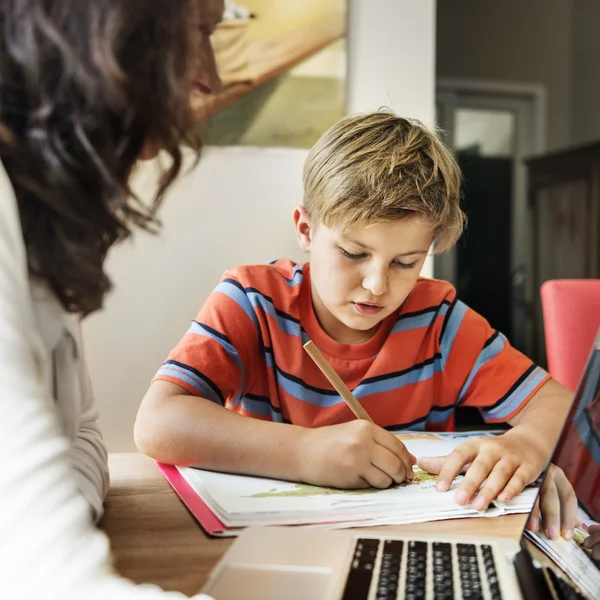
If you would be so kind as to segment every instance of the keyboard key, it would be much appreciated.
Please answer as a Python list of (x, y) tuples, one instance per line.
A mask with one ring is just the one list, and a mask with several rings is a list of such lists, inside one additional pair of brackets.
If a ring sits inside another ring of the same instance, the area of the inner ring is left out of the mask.
[(492, 548), (490, 545), (482, 545), (481, 548), (482, 557), (485, 570), (485, 578), (489, 587), (490, 595), (492, 600), (502, 600), (502, 596), (500, 591), (498, 578)]
[(433, 584), (434, 600), (443, 600), (454, 597), (453, 567), (452, 564), (452, 546), (448, 543), (433, 543), (432, 547), (433, 561)]
[(427, 542), (410, 541), (408, 544), (407, 567), (407, 580), (405, 590), (406, 598), (414, 597), (416, 599), (425, 598), (425, 594), (427, 578), (427, 558), (428, 546)]
[[(453, 600), (455, 588), (461, 591), (463, 598), (470, 600), (484, 600), (484, 588), (490, 591), (485, 597), (494, 600), (503, 600), (500, 589), (492, 547), (488, 545), (479, 546), (481, 554), (481, 567), (479, 561), (478, 546), (471, 544), (430, 543), (418, 541), (384, 540), (362, 538), (357, 541), (342, 600), (367, 600), (372, 586), (375, 600), (396, 600), (400, 594), (398, 588), (401, 577), (400, 568), (405, 551), (407, 555), (404, 594), (405, 600), (425, 600), (428, 581), (433, 591), (433, 600)], [(556, 589), (568, 586), (559, 598), (563, 600), (581, 600), (581, 596), (564, 582), (558, 580)], [(454, 576), (454, 553), (458, 567), (458, 582)], [(378, 553), (381, 548), (381, 561), (377, 563)], [(378, 563), (379, 570), (374, 569)]]
[(457, 550), (460, 582), (463, 598), (470, 600), (479, 600), (483, 599), (477, 554), (477, 547), (473, 544), (457, 544), (456, 548)]
[(376, 595), (376, 600), (395, 600), (397, 596), (397, 591), (400, 573), (399, 573), (404, 543), (397, 540), (385, 540), (382, 553), (381, 567), (377, 584)]
[(356, 543), (353, 557), (342, 600), (366, 600), (368, 596), (373, 576), (373, 571), (377, 556), (380, 540), (376, 539), (360, 538)]

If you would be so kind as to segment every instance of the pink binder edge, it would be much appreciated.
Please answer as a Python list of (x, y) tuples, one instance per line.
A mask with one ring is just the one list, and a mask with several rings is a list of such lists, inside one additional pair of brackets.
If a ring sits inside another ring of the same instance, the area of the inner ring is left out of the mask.
[(207, 505), (188, 483), (175, 466), (162, 463), (155, 461), (158, 468), (162, 473), (183, 502), (208, 535), (214, 536), (235, 535), (239, 532), (230, 529), (220, 521)]

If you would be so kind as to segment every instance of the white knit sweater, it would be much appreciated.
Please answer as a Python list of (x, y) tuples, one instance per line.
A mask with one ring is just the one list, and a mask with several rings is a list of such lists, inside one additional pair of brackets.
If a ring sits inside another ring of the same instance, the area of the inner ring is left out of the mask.
[(184, 598), (182, 594), (165, 592), (153, 586), (137, 586), (115, 575), (110, 565), (109, 546), (106, 536), (94, 527), (92, 519), (100, 516), (108, 482), (106, 451), (96, 422), (97, 411), (85, 366), (78, 319), (66, 313), (51, 292), (44, 286), (29, 280), (25, 250), (14, 192), (6, 173), (0, 163), (0, 458), (3, 464), (0, 480), (0, 597), (12, 600), (175, 600)]

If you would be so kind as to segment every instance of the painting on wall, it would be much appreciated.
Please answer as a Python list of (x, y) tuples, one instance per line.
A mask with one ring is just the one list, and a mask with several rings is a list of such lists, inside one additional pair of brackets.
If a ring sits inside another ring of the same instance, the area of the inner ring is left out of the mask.
[(346, 100), (346, 42), (347, 0), (242, 0), (227, 3), (224, 20), (211, 38), (224, 88), (212, 98), (197, 97), (193, 103), (201, 121), (200, 125), (202, 136), (209, 145), (310, 148), (322, 133), (345, 114)]

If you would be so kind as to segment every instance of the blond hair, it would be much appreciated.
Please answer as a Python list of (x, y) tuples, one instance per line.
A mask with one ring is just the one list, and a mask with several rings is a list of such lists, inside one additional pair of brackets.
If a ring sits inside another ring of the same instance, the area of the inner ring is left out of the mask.
[(435, 252), (442, 252), (452, 247), (461, 235), (467, 219), (460, 207), (461, 172), (450, 151), (435, 134), (417, 120), (403, 118), (389, 112), (376, 112), (344, 118), (323, 134), (309, 153), (304, 166), (304, 206), (312, 218), (328, 227), (346, 228), (359, 223), (387, 222), (414, 216), (430, 221), (435, 237)]

